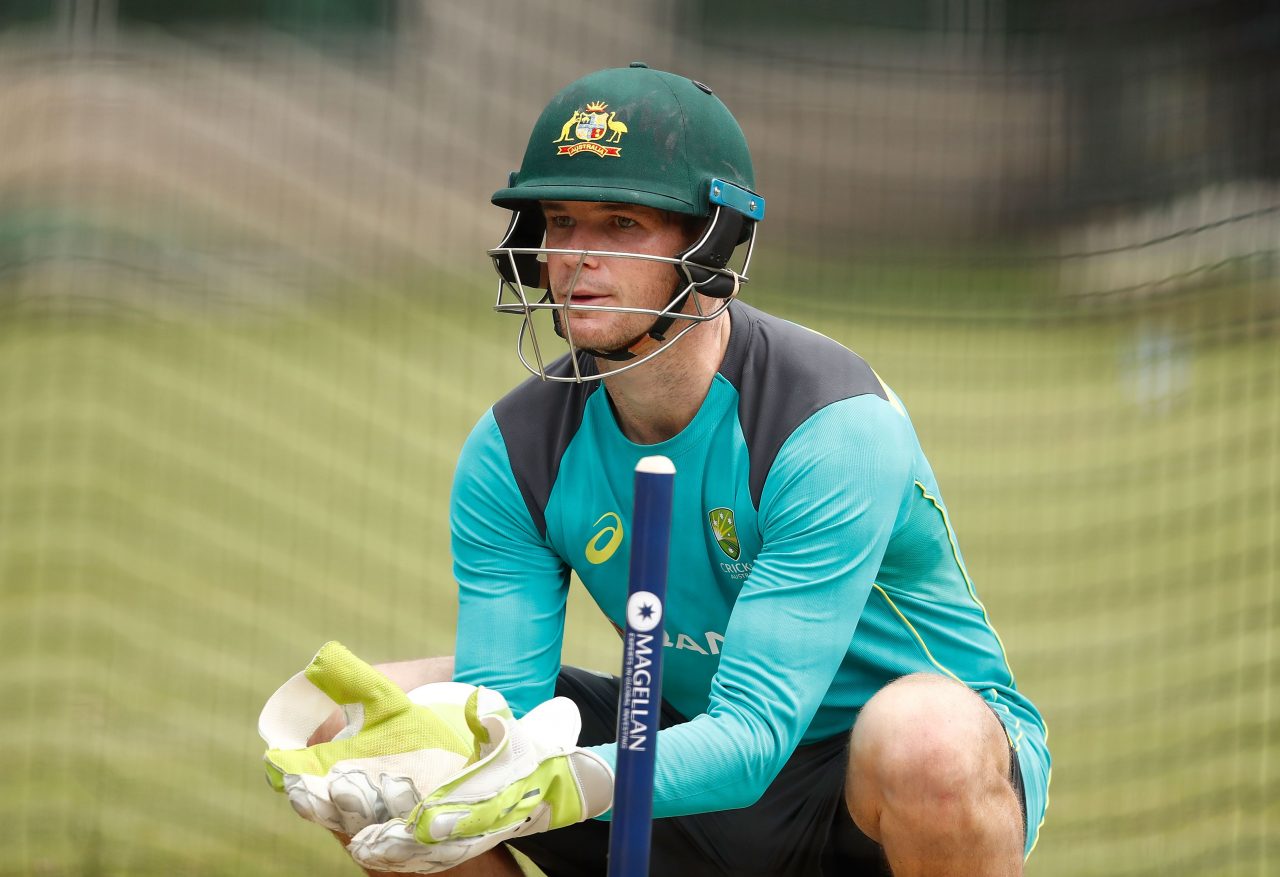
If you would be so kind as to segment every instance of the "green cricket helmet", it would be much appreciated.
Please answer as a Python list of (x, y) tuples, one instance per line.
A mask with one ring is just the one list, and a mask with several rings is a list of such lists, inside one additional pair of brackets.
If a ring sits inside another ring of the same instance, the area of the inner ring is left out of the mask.
[[(622, 348), (607, 351), (584, 349), (593, 355), (634, 366), (643, 363), (698, 324), (717, 317), (746, 283), (756, 224), (764, 217), (765, 200), (754, 191), (754, 170), (745, 137), (730, 111), (704, 84), (636, 62), (626, 68), (607, 69), (587, 75), (557, 93), (535, 123), (520, 169), (512, 173), (507, 187), (494, 192), (492, 202), (513, 212), (503, 242), (488, 252), (500, 277), (496, 310), (524, 316), (518, 347), (522, 364), (542, 379), (579, 381), (593, 377), (579, 374), (575, 355), (573, 377), (548, 376), (532, 322), (534, 313), (550, 310), (556, 332), (576, 351), (564, 310), (633, 311), (637, 309), (572, 304), (572, 288), (558, 305), (551, 296), (544, 261), (549, 254), (586, 256), (641, 258), (672, 264), (678, 277), (671, 300), (663, 310), (642, 309), (656, 318), (649, 330)], [(684, 252), (673, 255), (550, 250), (545, 247), (545, 221), (538, 202), (546, 200), (635, 204), (707, 220), (701, 232)], [(693, 291), (720, 302), (707, 312), (696, 295), (695, 314), (682, 312)], [(740, 243), (748, 246), (740, 269), (729, 268), (729, 260)], [(673, 333), (669, 331), (677, 319), (688, 323)]]

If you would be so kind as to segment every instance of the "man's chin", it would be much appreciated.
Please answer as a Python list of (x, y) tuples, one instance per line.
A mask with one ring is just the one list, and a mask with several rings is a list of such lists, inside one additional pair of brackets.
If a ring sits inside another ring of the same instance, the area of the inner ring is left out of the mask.
[(567, 341), (571, 337), (573, 346), (590, 351), (611, 351), (628, 345), (635, 335), (617, 331), (616, 327), (593, 325), (591, 319), (580, 320), (574, 319), (570, 321), (570, 332), (565, 335)]

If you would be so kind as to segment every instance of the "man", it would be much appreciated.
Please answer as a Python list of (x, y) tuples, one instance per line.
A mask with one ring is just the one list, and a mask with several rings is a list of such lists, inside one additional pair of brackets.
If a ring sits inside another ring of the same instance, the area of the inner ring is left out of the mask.
[[(637, 64), (588, 75), (556, 95), (535, 126), (520, 170), (492, 201), (514, 212), (506, 240), (490, 254), (513, 301), (497, 309), (521, 314), (520, 359), (536, 375), (491, 408), (477, 424), (460, 456), (451, 505), (455, 573), (461, 593), (455, 666), (442, 658), (387, 666), (385, 673), (406, 689), (449, 679), (498, 691), (517, 715), (545, 717), (553, 694), (572, 699), (583, 722), (578, 746), (555, 749), (572, 806), (545, 802), (537, 829), (503, 829), (505, 837), (552, 876), (604, 873), (608, 822), (588, 817), (607, 806), (618, 680), (560, 665), (565, 598), (572, 569), (614, 625), (624, 624), (633, 468), (639, 457), (662, 453), (676, 465), (662, 726), (658, 739), (652, 860), (655, 874), (1019, 875), (1045, 810), (1049, 765), (1043, 720), (1014, 684), (1002, 647), (968, 576), (937, 484), (900, 400), (861, 359), (833, 341), (735, 301), (746, 272), (727, 267), (736, 246), (751, 246), (764, 210), (741, 129), (711, 88)], [(377, 866), (387, 833), (424, 848), (460, 836), (454, 814), (422, 803), (409, 822), (365, 829), (353, 845), (360, 862)], [(452, 873), (517, 873), (499, 846)], [(537, 322), (548, 315), (570, 354), (549, 363)], [(502, 800), (545, 796), (546, 781)], [(525, 736), (536, 741), (548, 722), (538, 717)]]

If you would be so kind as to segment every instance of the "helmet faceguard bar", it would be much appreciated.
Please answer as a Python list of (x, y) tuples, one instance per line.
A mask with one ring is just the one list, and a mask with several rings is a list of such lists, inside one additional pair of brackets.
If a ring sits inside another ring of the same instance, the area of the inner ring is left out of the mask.
[[(672, 265), (680, 269), (694, 286), (707, 283), (708, 279), (696, 280), (692, 276), (695, 271), (702, 271), (713, 277), (738, 278), (741, 283), (748, 279), (744, 273), (724, 267), (711, 267), (693, 262), (687, 255), (667, 257), (650, 254), (619, 251), (567, 249), (540, 247), (497, 247), (487, 252), (496, 262), (505, 262), (504, 269), (499, 271), (504, 281), (516, 283), (515, 271), (522, 257), (532, 256), (540, 267), (543, 262), (537, 257), (559, 255), (579, 257), (583, 259), (591, 257), (628, 259), (658, 262)], [(527, 279), (519, 281), (526, 285), (547, 289), (540, 284)], [(526, 277), (535, 272), (521, 271), (521, 277)], [(704, 289), (698, 288), (704, 294), (710, 294)], [(637, 310), (623, 308), (618, 310)], [(537, 273), (541, 276), (541, 268)]]
[[(498, 312), (524, 315), (517, 341), (517, 353), (521, 363), (530, 373), (545, 381), (576, 383), (600, 379), (629, 370), (647, 362), (701, 323), (714, 319), (726, 310), (732, 298), (721, 299), (711, 311), (704, 311), (701, 298), (694, 296), (694, 314), (676, 312), (694, 287), (689, 283), (674, 298), (672, 304), (660, 311), (650, 309), (612, 306), (574, 305), (568, 300), (564, 303), (554, 303), (548, 290), (537, 302), (529, 302), (520, 286), (501, 279), (499, 289), (499, 304), (494, 307)], [(559, 321), (564, 328), (564, 338), (571, 350), (570, 362), (573, 372), (571, 376), (560, 376), (549, 373), (538, 342), (538, 333), (533, 323), (534, 313), (549, 312), (557, 315), (568, 311), (587, 311), (646, 314), (669, 323), (679, 320), (687, 323), (672, 335), (656, 338), (651, 332), (632, 347), (633, 351), (644, 345), (652, 348), (631, 355), (630, 360), (606, 373), (584, 374), (580, 370), (577, 352), (584, 349), (576, 345), (572, 338), (571, 323), (567, 320)], [(514, 290), (527, 305), (501, 302), (503, 288)], [(526, 339), (532, 356), (526, 352)]]
[[(539, 244), (545, 231), (541, 215), (533, 210), (517, 210), (502, 244), (488, 252), (500, 277), (494, 311), (523, 316), (517, 343), (518, 356), (527, 371), (544, 380), (574, 382), (602, 379), (605, 374), (581, 374), (577, 355), (571, 356), (572, 376), (549, 375), (533, 319), (536, 313), (551, 312), (573, 354), (580, 350), (573, 340), (570, 321), (559, 318), (570, 311), (645, 314), (655, 317), (655, 324), (636, 344), (615, 358), (626, 363), (607, 372), (613, 375), (645, 363), (701, 323), (717, 318), (749, 279), (748, 272), (755, 239), (755, 224), (733, 211), (716, 208), (705, 230), (689, 248), (675, 256), (600, 250), (582, 250), (510, 245), (533, 230), (533, 222), (521, 222), (521, 214), (532, 213), (538, 221)], [(571, 301), (580, 271), (587, 258), (614, 258), (650, 261), (673, 266), (683, 281), (666, 306), (661, 310), (613, 305), (581, 305)], [(578, 260), (563, 302), (556, 303), (548, 286), (545, 259), (549, 256), (573, 256)], [(747, 247), (740, 269), (734, 270), (717, 254), (734, 251), (723, 243), (745, 233)], [(719, 300), (716, 307), (706, 310), (700, 297), (693, 294), (693, 313), (685, 313), (686, 304), (694, 292)], [(677, 320), (686, 324), (669, 336), (667, 330)], [(713, 258), (722, 265), (708, 265)], [(707, 262), (692, 261), (704, 257)]]

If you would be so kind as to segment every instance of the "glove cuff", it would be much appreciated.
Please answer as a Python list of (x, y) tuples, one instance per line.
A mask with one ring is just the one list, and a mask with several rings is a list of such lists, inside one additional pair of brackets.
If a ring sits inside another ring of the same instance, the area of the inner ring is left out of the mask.
[(613, 770), (605, 760), (589, 750), (577, 749), (568, 756), (569, 766), (582, 798), (584, 819), (596, 817), (607, 811), (612, 805), (614, 782)]
[(302, 671), (296, 674), (277, 690), (269, 699), (260, 714), (258, 726), (259, 734), (270, 749), (290, 750), (306, 748), (310, 736), (337, 707), (334, 701), (313, 684)]

